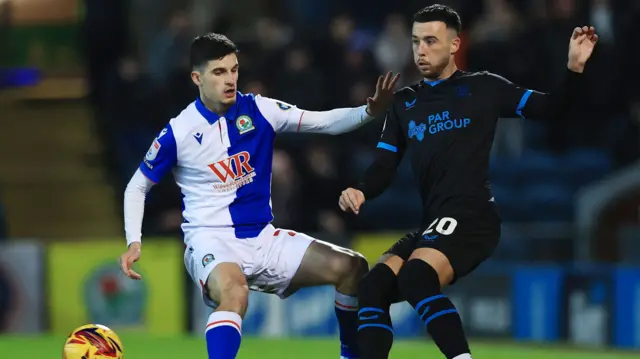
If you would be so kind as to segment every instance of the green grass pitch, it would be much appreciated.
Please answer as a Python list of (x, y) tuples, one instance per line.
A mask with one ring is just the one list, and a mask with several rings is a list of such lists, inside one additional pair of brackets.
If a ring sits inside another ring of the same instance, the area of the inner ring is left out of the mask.
[[(244, 338), (239, 354), (237, 359), (339, 359), (337, 339), (284, 339)], [(602, 352), (594, 350), (581, 350), (563, 347), (545, 347), (502, 343), (472, 342), (473, 359), (550, 359), (554, 358), (571, 359), (627, 359), (640, 357), (639, 353), (609, 352)], [(204, 340), (199, 338), (189, 337), (153, 338), (148, 336), (123, 334), (121, 338), (123, 342), (125, 359), (207, 359)], [(15, 359), (44, 359), (61, 358), (61, 349), (65, 339), (61, 337), (45, 336), (21, 337), (0, 335), (0, 357)], [(406, 341), (400, 341), (394, 344), (390, 359), (414, 359), (428, 358), (439, 359), (443, 357), (433, 345), (426, 343)]]

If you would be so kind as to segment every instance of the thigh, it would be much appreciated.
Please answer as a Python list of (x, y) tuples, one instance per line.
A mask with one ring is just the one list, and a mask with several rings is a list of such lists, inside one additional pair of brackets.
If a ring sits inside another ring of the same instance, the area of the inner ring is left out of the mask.
[(429, 263), (436, 266), (440, 269), (444, 266), (450, 266), (452, 270), (452, 277), (448, 284), (453, 284), (459, 278), (466, 276), (476, 268), (485, 260), (490, 257), (499, 241), (500, 235), (500, 220), (498, 216), (490, 211), (470, 213), (466, 210), (458, 213), (454, 212), (449, 212), (433, 220), (429, 227), (422, 232), (417, 244), (417, 248), (433, 249), (442, 254), (421, 250), (421, 255), (416, 255), (421, 258), (426, 256), (437, 263)]
[[(407, 234), (391, 246), (381, 257), (379, 261), (389, 265), (390, 263), (394, 263), (392, 269), (397, 273), (396, 268), (399, 258), (403, 263), (408, 260), (413, 252), (417, 247), (420, 240), (420, 236), (419, 231), (415, 231)], [(399, 272), (399, 267), (397, 269)]]
[(237, 248), (234, 248), (232, 240), (221, 235), (209, 232), (201, 232), (190, 236), (190, 240), (186, 244), (184, 256), (184, 260), (187, 271), (196, 285), (198, 285), (202, 292), (204, 302), (211, 307), (215, 307), (219, 301), (219, 297), (212, 298), (214, 295), (209, 296), (208, 283), (212, 271), (222, 263), (230, 263), (235, 265), (239, 268), (243, 268), (242, 251)]
[(313, 286), (328, 285), (338, 285), (349, 279), (353, 279), (355, 288), (358, 279), (362, 277), (368, 270), (368, 265), (365, 258), (360, 254), (352, 250), (319, 240), (315, 240), (309, 247), (305, 254), (297, 271), (292, 279), (291, 288), (296, 289)]
[(251, 290), (275, 294), (282, 298), (286, 297), (292, 293), (287, 293), (287, 289), (301, 266), (306, 253), (309, 252), (311, 247), (317, 240), (305, 234), (285, 229), (277, 229), (271, 226), (267, 226), (261, 233), (257, 239), (259, 242), (256, 262), (258, 268), (249, 278), (249, 285)]

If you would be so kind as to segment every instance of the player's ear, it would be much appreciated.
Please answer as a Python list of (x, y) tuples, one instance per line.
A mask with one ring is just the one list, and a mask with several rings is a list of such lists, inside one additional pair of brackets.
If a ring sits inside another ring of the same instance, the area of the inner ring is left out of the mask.
[(455, 35), (456, 36), (452, 39), (451, 46), (451, 54), (455, 54), (459, 49), (460, 48), (461, 40), (459, 36)]
[(198, 71), (195, 70), (191, 72), (191, 78), (194, 84), (199, 87), (202, 86), (201, 77), (201, 73)]

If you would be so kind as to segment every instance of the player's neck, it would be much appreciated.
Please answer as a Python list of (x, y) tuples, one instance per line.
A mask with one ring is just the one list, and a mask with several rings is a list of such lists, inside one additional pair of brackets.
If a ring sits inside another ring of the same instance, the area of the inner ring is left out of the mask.
[(218, 115), (218, 116), (222, 116), (226, 113), (230, 106), (222, 104), (222, 103), (214, 101), (211, 101), (201, 94), (200, 97), (201, 102), (203, 103), (208, 110)]
[(455, 63), (451, 62), (437, 77), (433, 78), (425, 77), (425, 80), (430, 82), (435, 81), (444, 80), (448, 78), (454, 74), (458, 69)]

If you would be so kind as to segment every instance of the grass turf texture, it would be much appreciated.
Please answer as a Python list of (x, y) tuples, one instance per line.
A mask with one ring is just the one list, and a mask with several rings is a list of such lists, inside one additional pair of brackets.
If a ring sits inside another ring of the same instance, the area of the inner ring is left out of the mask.
[[(237, 359), (289, 359), (339, 359), (337, 339), (276, 339), (244, 338), (239, 354)], [(640, 353), (606, 352), (585, 349), (581, 350), (568, 347), (544, 346), (536, 346), (523, 344), (480, 342), (471, 342), (474, 359), (548, 359), (552, 358), (573, 359), (627, 359), (640, 357)], [(156, 338), (137, 334), (123, 334), (121, 337), (124, 349), (124, 358), (129, 359), (174, 359), (178, 358), (191, 359), (207, 359), (204, 339), (193, 337)], [(65, 338), (50, 336), (17, 337), (0, 335), (0, 357), (15, 359), (42, 359), (61, 358), (62, 348)], [(425, 358), (443, 359), (436, 347), (429, 343), (409, 341), (399, 341), (394, 344), (390, 359)]]

